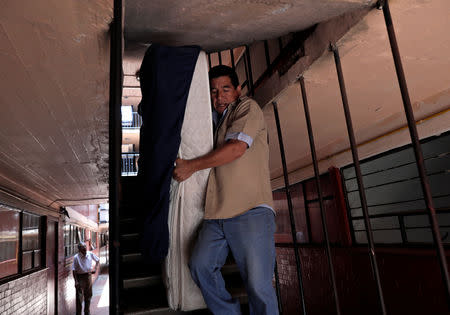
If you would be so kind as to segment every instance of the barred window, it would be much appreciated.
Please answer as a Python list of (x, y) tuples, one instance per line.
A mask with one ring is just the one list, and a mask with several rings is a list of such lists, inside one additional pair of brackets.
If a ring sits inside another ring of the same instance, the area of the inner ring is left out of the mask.
[(12, 275), (18, 273), (18, 251), (19, 241), (20, 219), (20, 212), (5, 208), (0, 207), (0, 278)]
[(43, 232), (43, 227), (44, 217), (26, 212), (6, 206), (0, 205), (0, 278), (22, 274), (44, 266), (46, 256), (42, 254), (42, 245), (45, 240), (45, 236)]
[[(431, 229), (412, 147), (409, 145), (360, 162), (370, 220), (375, 242), (383, 244), (429, 244), (433, 242)], [(424, 160), (443, 243), (450, 243), (450, 176), (450, 132), (438, 137), (433, 137), (421, 142)], [(342, 170), (344, 180), (349, 211), (350, 224), (353, 229), (353, 238), (356, 243), (366, 244), (367, 240), (361, 205), (354, 167), (350, 166)]]
[(68, 257), (75, 255), (78, 251), (78, 244), (80, 241), (84, 242), (85, 240), (85, 229), (71, 224), (66, 224), (64, 227), (64, 248), (65, 256)]
[(31, 269), (36, 268), (41, 266), (41, 247), (42, 249), (41, 234), (42, 230), (39, 216), (27, 213), (23, 213), (22, 243), (22, 270), (25, 271)]

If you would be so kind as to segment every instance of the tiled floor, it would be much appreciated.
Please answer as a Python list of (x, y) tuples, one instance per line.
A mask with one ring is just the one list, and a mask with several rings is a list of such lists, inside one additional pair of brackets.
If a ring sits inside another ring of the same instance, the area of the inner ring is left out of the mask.
[(102, 268), (102, 272), (99, 276), (95, 282), (93, 286), (93, 294), (91, 302), (91, 315), (109, 315), (109, 281), (108, 268)]

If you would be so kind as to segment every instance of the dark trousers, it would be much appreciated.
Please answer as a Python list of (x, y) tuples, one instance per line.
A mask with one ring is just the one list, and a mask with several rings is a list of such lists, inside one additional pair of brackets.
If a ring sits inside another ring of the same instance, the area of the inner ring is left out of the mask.
[(92, 294), (92, 277), (90, 273), (85, 274), (77, 274), (78, 284), (79, 284), (76, 288), (76, 315), (82, 315), (82, 303), (84, 298), (84, 315), (90, 315), (90, 305)]

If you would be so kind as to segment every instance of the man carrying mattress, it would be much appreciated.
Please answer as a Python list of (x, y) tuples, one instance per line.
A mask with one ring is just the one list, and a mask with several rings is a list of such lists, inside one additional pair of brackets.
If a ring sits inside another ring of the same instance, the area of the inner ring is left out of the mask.
[(221, 65), (210, 69), (209, 76), (212, 102), (214, 107), (214, 150), (204, 156), (190, 160), (177, 159), (173, 177), (180, 182), (190, 177), (194, 172), (212, 167), (208, 182), (205, 206), (205, 217), (189, 265), (193, 279), (201, 290), (208, 307), (215, 315), (222, 314), (226, 315), (241, 314), (239, 302), (227, 292), (220, 270), (224, 264), (230, 249), (234, 257), (246, 286), (249, 299), (250, 314), (278, 314), (277, 300), (272, 283), (275, 259), (274, 233), (275, 228), (273, 204), (268, 165), (269, 155), (267, 131), (262, 111), (255, 101), (247, 97), (240, 97), (241, 90), (235, 71), (229, 67)]

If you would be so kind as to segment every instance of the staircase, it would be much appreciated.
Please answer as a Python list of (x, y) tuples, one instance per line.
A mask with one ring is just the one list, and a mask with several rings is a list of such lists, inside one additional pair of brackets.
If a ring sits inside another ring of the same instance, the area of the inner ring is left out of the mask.
[[(122, 195), (121, 208), (119, 209), (120, 223), (120, 260), (119, 264), (120, 276), (120, 304), (121, 314), (144, 314), (167, 315), (189, 314), (196, 315), (213, 314), (206, 309), (187, 312), (169, 310), (165, 289), (162, 278), (162, 271), (160, 265), (151, 265), (145, 264), (139, 251), (140, 228), (143, 221), (142, 205), (139, 205), (139, 185), (137, 177), (130, 176), (121, 178)], [(232, 257), (229, 258), (222, 270), (228, 289), (232, 295), (240, 300), (243, 314), (248, 314), (248, 306), (247, 295), (244, 289), (237, 267), (234, 263)]]

